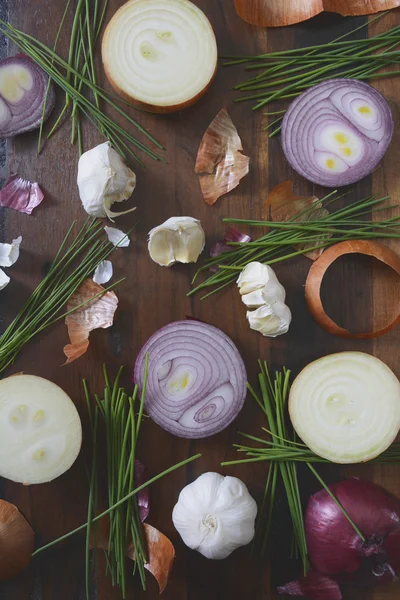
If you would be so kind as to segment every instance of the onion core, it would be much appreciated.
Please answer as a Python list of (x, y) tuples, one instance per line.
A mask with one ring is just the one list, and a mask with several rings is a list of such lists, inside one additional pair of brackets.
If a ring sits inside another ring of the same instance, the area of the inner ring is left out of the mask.
[(145, 407), (151, 418), (169, 432), (180, 437), (199, 439), (213, 435), (226, 428), (235, 418), (242, 408), (246, 395), (246, 370), (242, 359), (235, 345), (224, 333), (215, 327), (198, 321), (189, 320), (171, 323), (154, 334), (143, 347), (135, 363), (134, 378), (139, 387), (143, 386), (146, 353), (149, 357), (149, 371)]
[(208, 19), (200, 9), (188, 0), (130, 0), (117, 11), (106, 28), (102, 45), (102, 55), (104, 67), (110, 83), (119, 94), (128, 101), (138, 102), (146, 108), (155, 112), (174, 112), (192, 104), (206, 91), (215, 75), (217, 64), (217, 48), (214, 33)]
[(0, 381), (0, 476), (25, 484), (37, 484), (51, 481), (62, 474), (70, 468), (79, 454), (82, 438), (82, 431), (80, 419), (74, 404), (64, 391), (53, 383), (40, 377), (21, 374)]
[(289, 398), (289, 413), (294, 428), (301, 439), (316, 454), (333, 462), (340, 463), (354, 463), (367, 461), (376, 457), (389, 447), (400, 430), (400, 382), (388, 366), (376, 358), (365, 353), (357, 352), (343, 352), (326, 356), (311, 363), (302, 370), (292, 385)]
[(311, 182), (329, 187), (340, 187), (356, 182), (370, 173), (377, 165), (388, 148), (394, 129), (393, 117), (388, 103), (380, 93), (367, 83), (350, 79), (335, 79), (321, 83), (305, 91), (290, 104), (282, 123), (282, 147), (288, 161), (297, 172)]

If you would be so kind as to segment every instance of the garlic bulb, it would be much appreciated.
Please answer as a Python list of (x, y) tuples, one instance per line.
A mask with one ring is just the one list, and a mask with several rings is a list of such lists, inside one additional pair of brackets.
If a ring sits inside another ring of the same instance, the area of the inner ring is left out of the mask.
[(172, 217), (160, 225), (154, 228), (149, 232), (148, 247), (149, 253), (152, 260), (162, 266), (171, 266), (177, 262), (186, 263), (192, 263), (197, 261), (199, 256), (204, 249), (205, 241), (205, 234), (201, 226), (200, 221), (191, 217)]
[(245, 267), (238, 278), (237, 283), (243, 302), (248, 308), (255, 309), (247, 311), (246, 315), (251, 329), (258, 331), (264, 336), (275, 337), (287, 333), (291, 322), (291, 312), (289, 308), (285, 303), (286, 293), (284, 288), (279, 282), (273, 269), (267, 265), (257, 262), (252, 262)]
[(178, 501), (173, 510), (172, 518), (175, 527), (188, 547), (196, 550), (209, 559), (223, 559), (230, 555), (236, 548), (247, 544), (253, 539), (255, 530), (254, 525), (257, 512), (257, 506), (243, 482), (237, 478), (229, 476), (225, 477), (216, 473), (210, 472), (202, 475), (193, 482), (185, 487), (180, 493)]
[(136, 185), (136, 174), (127, 167), (119, 154), (106, 141), (81, 155), (79, 160), (77, 181), (81, 201), (87, 213), (92, 216), (100, 218), (107, 217), (111, 220), (115, 217), (131, 212), (134, 208), (118, 213), (111, 211), (112, 203), (126, 201), (131, 195)]

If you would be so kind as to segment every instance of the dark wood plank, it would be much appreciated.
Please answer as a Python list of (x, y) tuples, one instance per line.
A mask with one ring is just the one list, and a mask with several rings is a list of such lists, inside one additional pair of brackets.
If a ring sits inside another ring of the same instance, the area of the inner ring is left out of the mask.
[[(94, 389), (101, 390), (101, 366), (104, 361), (112, 368), (126, 364), (125, 384), (129, 385), (130, 371), (140, 347), (158, 327), (189, 314), (219, 327), (234, 339), (245, 359), (250, 380), (254, 381), (258, 356), (267, 359), (273, 367), (289, 366), (295, 372), (320, 355), (347, 349), (365, 350), (383, 359), (400, 375), (398, 360), (399, 329), (374, 342), (348, 342), (331, 337), (316, 326), (306, 310), (303, 288), (310, 262), (301, 258), (276, 269), (288, 292), (288, 302), (294, 313), (294, 322), (288, 335), (274, 340), (263, 338), (248, 328), (242, 303), (234, 289), (205, 301), (186, 298), (195, 267), (160, 268), (149, 259), (146, 247), (146, 232), (170, 216), (187, 214), (202, 219), (209, 245), (222, 233), (221, 217), (258, 218), (269, 189), (286, 178), (292, 178), (299, 193), (322, 192), (292, 173), (282, 154), (278, 139), (269, 141), (263, 129), (262, 113), (252, 113), (248, 104), (234, 104), (231, 88), (243, 75), (242, 69), (220, 67), (215, 81), (206, 97), (186, 113), (165, 117), (138, 114), (139, 121), (167, 146), (168, 165), (156, 164), (146, 159), (146, 169), (137, 168), (138, 186), (133, 197), (139, 209), (133, 214), (117, 221), (123, 229), (136, 225), (130, 249), (117, 251), (113, 260), (117, 274), (128, 278), (118, 291), (120, 306), (113, 329), (92, 333), (89, 354), (66, 368), (61, 368), (66, 331), (61, 324), (29, 344), (19, 357), (14, 369), (47, 377), (63, 387), (76, 402), (87, 428), (80, 380), (87, 377)], [(146, 419), (139, 451), (151, 475), (196, 452), (202, 452), (202, 460), (153, 485), (150, 522), (169, 536), (177, 547), (177, 561), (168, 587), (163, 596), (165, 600), (274, 600), (278, 597), (272, 587), (288, 578), (293, 566), (287, 562), (287, 525), (276, 527), (272, 556), (263, 561), (249, 560), (248, 548), (236, 552), (226, 561), (212, 562), (185, 548), (171, 523), (171, 511), (181, 488), (200, 473), (212, 470), (241, 477), (257, 499), (261, 498), (266, 468), (262, 466), (221, 469), (220, 462), (235, 455), (231, 444), (237, 441), (237, 429), (256, 433), (260, 425), (259, 409), (249, 400), (237, 421), (224, 432), (208, 440), (192, 442), (174, 438)], [(21, 259), (13, 269), (13, 282), (0, 296), (1, 313), (7, 321), (40, 278), (44, 265), (52, 258), (71, 220), (84, 220), (76, 188), (77, 150), (69, 145), (69, 128), (67, 124), (48, 144), (41, 156), (36, 155), (36, 133), (8, 142), (8, 163), (23, 176), (41, 181), (46, 192), (45, 204), (31, 217), (7, 211), (1, 211), (3, 240), (22, 233), (24, 241)], [(363, 19), (348, 20), (328, 14), (296, 27), (265, 31), (246, 24), (237, 17), (232, 1), (196, 0), (196, 4), (207, 13), (216, 31), (220, 52), (244, 54), (320, 41), (349, 30)], [(204, 204), (193, 168), (198, 145), (206, 126), (225, 104), (228, 108), (251, 158), (251, 172), (236, 190), (210, 207)], [(51, 484), (27, 488), (3, 481), (2, 496), (16, 503), (31, 521), (41, 545), (85, 521), (87, 491), (83, 455), (69, 472)], [(374, 281), (371, 279), (371, 263), (346, 260), (337, 265), (326, 280), (327, 305), (333, 314), (360, 329), (393, 314), (398, 306), (398, 290), (384, 272), (373, 267)], [(15, 581), (0, 585), (0, 600), (76, 600), (84, 597), (84, 560), (82, 540), (76, 540), (42, 556)], [(65, 4), (60, 0), (10, 0), (10, 21), (51, 45)], [(399, 201), (398, 138), (373, 176), (351, 188), (356, 198), (372, 193), (389, 194)], [(353, 467), (349, 472), (375, 479), (400, 496), (400, 479), (391, 467)], [(119, 600), (120, 590), (112, 589), (101, 557), (96, 567), (97, 600)], [(347, 590), (345, 600), (395, 600), (399, 590), (385, 588), (377, 591)], [(398, 122), (400, 96), (398, 81), (385, 80), (377, 85), (390, 99)], [(134, 582), (128, 597), (155, 599), (159, 594), (150, 576), (148, 593), (144, 594)], [(102, 140), (92, 128), (86, 128), (86, 147), (91, 147)], [(385, 28), (399, 21), (399, 12), (386, 16), (379, 26)], [(304, 477), (305, 497), (314, 484)], [(109, 15), (123, 2), (111, 0)], [(68, 43), (64, 37), (59, 48), (65, 53)], [(383, 296), (377, 285), (391, 290)], [(340, 470), (327, 475), (337, 477)], [(287, 519), (282, 509), (282, 524)]]

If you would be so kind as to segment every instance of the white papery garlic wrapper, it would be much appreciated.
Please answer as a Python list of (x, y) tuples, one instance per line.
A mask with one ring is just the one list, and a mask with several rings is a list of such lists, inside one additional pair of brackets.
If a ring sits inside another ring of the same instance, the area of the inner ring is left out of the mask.
[(205, 245), (205, 233), (201, 226), (200, 221), (194, 218), (185, 216), (183, 217), (173, 217), (151, 230), (148, 235), (148, 248), (150, 256), (152, 260), (162, 266), (171, 266), (177, 262), (184, 263), (193, 263), (197, 261)]
[(123, 212), (112, 212), (111, 207), (114, 203), (125, 201), (131, 196), (136, 184), (136, 174), (128, 168), (119, 154), (110, 146), (109, 142), (105, 142), (82, 154), (79, 160), (77, 182), (81, 201), (87, 213), (94, 217), (102, 218), (107, 217), (112, 221), (115, 217), (134, 211), (135, 207)]
[(175, 527), (188, 547), (199, 552), (209, 559), (223, 559), (230, 555), (236, 548), (248, 544), (254, 537), (257, 508), (256, 503), (249, 493), (246, 486), (240, 479), (229, 476), (225, 477), (217, 473), (209, 472), (199, 477), (180, 492), (179, 499), (173, 510), (172, 518)]
[(251, 329), (255, 330), (268, 337), (276, 337), (288, 332), (292, 317), (289, 307), (285, 304), (286, 294), (284, 287), (279, 282), (273, 269), (267, 265), (257, 262), (251, 262), (242, 271), (237, 281), (238, 288), (243, 302), (248, 308), (255, 309), (247, 311), (246, 315)]

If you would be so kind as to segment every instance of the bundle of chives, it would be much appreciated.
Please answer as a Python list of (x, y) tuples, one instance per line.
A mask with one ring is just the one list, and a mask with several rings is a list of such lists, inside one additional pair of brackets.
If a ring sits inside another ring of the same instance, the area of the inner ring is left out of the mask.
[[(0, 374), (13, 363), (24, 345), (32, 338), (43, 330), (94, 299), (97, 295), (68, 312), (60, 312), (72, 295), (87, 277), (91, 276), (99, 264), (108, 257), (115, 248), (109, 241), (98, 239), (104, 234), (103, 227), (99, 221), (89, 218), (79, 231), (75, 239), (67, 246), (75, 225), (75, 221), (70, 227), (53, 261), (47, 274), (17, 315), (0, 337)], [(122, 279), (107, 287), (107, 291), (119, 284)]]
[[(196, 272), (193, 283), (201, 272), (217, 267), (217, 271), (191, 290), (188, 296), (210, 287), (214, 288), (202, 298), (207, 297), (236, 281), (243, 268), (251, 262), (256, 261), (271, 265), (303, 254), (305, 250), (309, 251), (324, 248), (345, 240), (358, 239), (400, 238), (400, 217), (394, 217), (377, 221), (364, 221), (361, 217), (394, 207), (383, 205), (390, 197), (368, 197), (355, 202), (349, 206), (336, 210), (317, 220), (312, 218), (315, 207), (311, 206), (297, 214), (286, 222), (279, 222), (225, 218), (224, 222), (247, 226), (268, 228), (268, 233), (254, 242), (227, 242), (233, 249), (215, 258), (207, 259), (205, 264)], [(339, 198), (334, 190), (319, 202), (325, 207)], [(301, 245), (302, 250), (294, 250), (290, 247)]]
[[(239, 101), (256, 100), (253, 111), (277, 101), (298, 96), (305, 90), (328, 79), (343, 77), (363, 80), (400, 75), (400, 70), (381, 71), (383, 67), (399, 65), (400, 59), (400, 26), (394, 27), (388, 31), (366, 39), (346, 40), (344, 39), (383, 16), (378, 16), (350, 32), (329, 43), (290, 50), (261, 54), (257, 56), (241, 57), (223, 57), (233, 59), (225, 63), (225, 66), (249, 63), (245, 70), (264, 69), (261, 73), (235, 86), (234, 89), (243, 92), (258, 92), (235, 99)], [(280, 116), (268, 125), (267, 129), (279, 122), (285, 113), (285, 109), (264, 113), (268, 116)], [(280, 131), (279, 125), (270, 135), (272, 137)]]
[[(58, 127), (62, 117), (71, 102), (73, 106), (73, 141), (77, 132), (78, 140), (81, 152), (83, 148), (79, 125), (78, 110), (90, 120), (94, 125), (109, 141), (114, 148), (126, 159), (130, 156), (141, 164), (143, 164), (131, 147), (132, 145), (155, 160), (166, 162), (163, 158), (132, 135), (128, 130), (131, 124), (159, 149), (164, 150), (163, 146), (134, 119), (114, 102), (110, 94), (97, 85), (94, 63), (90, 57), (93, 53), (93, 45), (99, 33), (104, 17), (104, 10), (94, 14), (97, 20), (95, 26), (89, 29), (86, 25), (87, 37), (84, 37), (83, 26), (95, 18), (89, 11), (90, 4), (85, 0), (86, 13), (76, 13), (74, 21), (70, 44), (70, 55), (66, 61), (54, 51), (32, 36), (25, 33), (0, 19), (0, 27), (5, 35), (44, 70), (52, 81), (58, 85), (65, 93), (67, 98), (66, 103), (50, 134)], [(122, 126), (117, 123), (101, 109), (99, 99), (103, 100), (106, 104), (112, 108), (127, 121), (127, 126)], [(85, 57), (83, 66), (80, 61), (80, 49)], [(83, 4), (81, 0), (76, 7), (83, 11)], [(91, 92), (94, 97), (93, 101), (88, 97), (87, 92)], [(55, 39), (57, 44), (60, 29)]]

